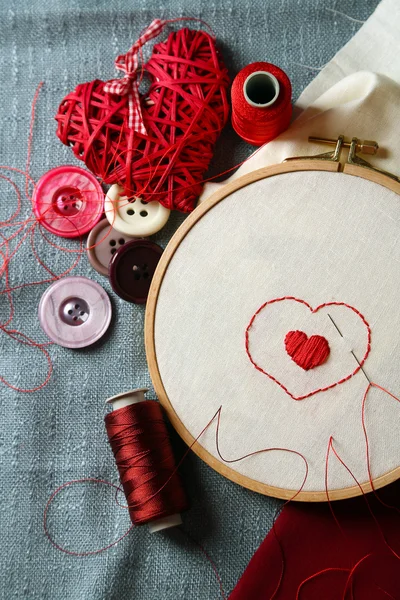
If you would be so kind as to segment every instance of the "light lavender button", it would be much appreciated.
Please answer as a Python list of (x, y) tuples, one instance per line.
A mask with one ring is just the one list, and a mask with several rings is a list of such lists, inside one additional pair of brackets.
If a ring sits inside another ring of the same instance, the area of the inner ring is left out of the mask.
[(40, 301), (38, 310), (41, 327), (52, 341), (61, 346), (69, 348), (81, 348), (91, 345), (103, 336), (110, 324), (112, 313), (111, 303), (107, 294), (99, 284), (85, 277), (79, 276), (72, 276), (54, 282), (44, 293)]

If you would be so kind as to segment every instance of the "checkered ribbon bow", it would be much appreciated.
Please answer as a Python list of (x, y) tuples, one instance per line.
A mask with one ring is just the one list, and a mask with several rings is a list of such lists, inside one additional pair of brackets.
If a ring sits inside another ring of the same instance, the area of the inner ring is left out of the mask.
[(137, 79), (137, 73), (139, 61), (139, 52), (143, 45), (147, 42), (160, 34), (166, 22), (156, 18), (149, 26), (126, 54), (118, 56), (115, 61), (116, 68), (124, 73), (124, 78), (111, 80), (105, 83), (104, 88), (105, 92), (122, 96), (129, 94), (129, 119), (128, 123), (130, 128), (137, 132), (145, 135), (147, 133), (143, 121), (143, 117), (140, 102), (140, 98)]

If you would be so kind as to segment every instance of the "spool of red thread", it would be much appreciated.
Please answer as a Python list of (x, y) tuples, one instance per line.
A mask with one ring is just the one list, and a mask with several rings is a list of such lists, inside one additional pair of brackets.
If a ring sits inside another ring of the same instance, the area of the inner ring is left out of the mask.
[(113, 407), (113, 411), (105, 416), (106, 429), (116, 462), (124, 491), (132, 523), (136, 525), (148, 524), (151, 533), (182, 524), (180, 513), (189, 507), (187, 497), (178, 473), (168, 433), (160, 404), (152, 400), (146, 400), (144, 396), (148, 389), (136, 389), (113, 397), (107, 400)]
[(275, 138), (289, 126), (292, 113), (291, 97), (292, 91), (291, 83), (285, 72), (275, 65), (265, 62), (255, 62), (242, 69), (234, 79), (231, 90), (232, 108), (232, 126), (241, 138), (253, 145), (259, 146)]

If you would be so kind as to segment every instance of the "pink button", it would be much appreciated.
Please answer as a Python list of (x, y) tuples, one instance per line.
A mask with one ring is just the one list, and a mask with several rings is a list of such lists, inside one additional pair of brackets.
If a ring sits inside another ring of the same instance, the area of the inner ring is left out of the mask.
[(102, 337), (110, 324), (112, 313), (111, 302), (106, 292), (98, 283), (82, 276), (73, 276), (58, 280), (48, 287), (41, 298), (38, 311), (40, 324), (45, 332), (52, 341), (61, 346), (69, 348), (81, 348), (91, 345)]
[(78, 237), (90, 231), (100, 219), (104, 209), (104, 194), (100, 184), (92, 174), (79, 167), (71, 166), (62, 166), (53, 169), (44, 174), (38, 181), (33, 194), (33, 207), (36, 216), (44, 227), (52, 233), (61, 237), (70, 238)]

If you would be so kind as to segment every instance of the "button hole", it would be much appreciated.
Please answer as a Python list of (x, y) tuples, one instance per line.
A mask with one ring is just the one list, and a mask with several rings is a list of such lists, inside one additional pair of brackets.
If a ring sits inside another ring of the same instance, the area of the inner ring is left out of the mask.
[(116, 248), (112, 248), (110, 252), (111, 252), (112, 255), (116, 253)]
[(78, 304), (77, 305), (76, 303), (75, 308), (77, 311), (80, 307), (80, 305)]
[(118, 240), (120, 245), (121, 245), (125, 244), (125, 242), (124, 238), (121, 238)]
[(114, 246), (116, 245), (116, 241), (114, 240), (110, 240), (109, 244), (111, 245), (109, 246)]
[(135, 211), (134, 210), (130, 208), (130, 209), (127, 210), (127, 214), (130, 216), (134, 215), (135, 213)]
[(148, 212), (144, 210), (140, 212), (140, 216), (144, 217), (148, 216)]

